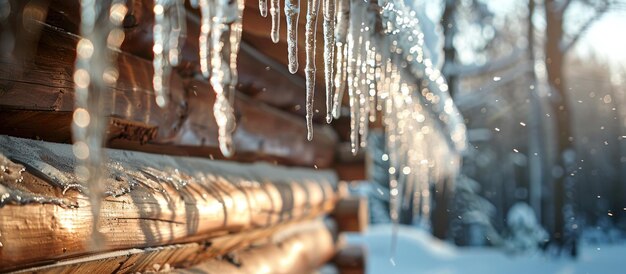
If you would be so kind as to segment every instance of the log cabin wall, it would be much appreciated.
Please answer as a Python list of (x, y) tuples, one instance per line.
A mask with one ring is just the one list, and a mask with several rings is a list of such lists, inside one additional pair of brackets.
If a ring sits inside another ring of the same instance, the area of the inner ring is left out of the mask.
[[(73, 171), (76, 164), (70, 145), (45, 142), (4, 136), (0, 136), (0, 249), (0, 272), (24, 268), (33, 265), (48, 265), (58, 260), (110, 251), (199, 242), (212, 247), (208, 251), (199, 244), (184, 247), (199, 259), (183, 258), (172, 263), (179, 266), (198, 262), (213, 256), (222, 254), (268, 236), (291, 224), (308, 220), (331, 212), (338, 200), (337, 177), (333, 172), (275, 166), (268, 164), (242, 164), (186, 157), (175, 157), (120, 150), (107, 150), (107, 176), (103, 183), (106, 195), (102, 203), (98, 226), (106, 244), (91, 248), (85, 240), (91, 238), (92, 215), (89, 200), (85, 193), (87, 186), (80, 183)], [(350, 217), (342, 210), (340, 214)]]
[[(106, 189), (98, 224), (107, 244), (95, 249), (89, 245), (92, 222), (86, 186), (78, 184), (74, 174), (71, 127), (75, 96), (73, 74), (75, 62), (79, 15), (77, 1), (37, 1), (12, 1), (8, 24), (0, 24), (0, 32), (9, 31), (16, 34), (14, 51), (0, 52), (0, 232), (0, 271), (19, 271), (27, 273), (160, 271), (161, 266), (207, 268), (232, 267), (231, 261), (220, 257), (238, 251), (246, 261), (250, 254), (268, 253), (267, 261), (274, 261), (285, 253), (266, 241), (282, 231), (315, 230), (289, 236), (279, 246), (304, 246), (298, 255), (287, 261), (286, 271), (311, 271), (330, 259), (338, 248), (336, 227), (363, 230), (367, 222), (367, 209), (350, 203), (349, 209), (340, 209), (331, 215), (339, 225), (319, 227), (320, 216), (328, 215), (339, 202), (336, 174), (327, 170), (335, 168), (342, 175), (344, 166), (337, 155), (347, 139), (348, 123), (328, 126), (323, 119), (324, 103), (322, 92), (316, 92), (315, 139), (307, 142), (304, 118), (304, 80), (302, 74), (290, 75), (282, 58), (274, 59), (284, 49), (284, 43), (269, 48), (259, 36), (260, 29), (269, 28), (269, 20), (261, 23), (246, 18), (244, 41), (238, 58), (239, 78), (235, 100), (237, 128), (233, 135), (237, 154), (228, 161), (271, 163), (253, 165), (229, 163), (209, 160), (224, 159), (218, 149), (217, 128), (213, 114), (215, 95), (208, 82), (200, 77), (197, 58), (198, 14), (188, 7), (189, 31), (181, 65), (170, 75), (171, 102), (166, 108), (156, 107), (152, 79), (152, 1), (129, 0), (129, 14), (124, 22), (125, 41), (117, 55), (119, 78), (115, 86), (110, 86), (111, 97), (105, 146), (116, 150), (108, 150)], [(364, 175), (361, 157), (350, 161), (350, 180)], [(258, 250), (248, 251), (251, 244), (260, 245)], [(297, 167), (324, 169), (315, 171)], [(290, 168), (273, 167), (276, 163)], [(172, 155), (159, 156), (142, 152)], [(170, 156), (193, 156), (205, 159)], [(318, 87), (323, 86), (318, 74)], [(299, 260), (303, 255), (312, 260)], [(259, 262), (255, 254), (250, 260)]]
[[(235, 103), (237, 127), (233, 135), (236, 154), (231, 160), (248, 162), (262, 160), (280, 164), (320, 168), (334, 168), (351, 179), (364, 179), (363, 157), (344, 163), (337, 160), (337, 153), (347, 140), (349, 125), (344, 117), (331, 126), (324, 122), (324, 105), (323, 92), (316, 92), (314, 141), (306, 141), (306, 129), (304, 121), (304, 82), (302, 69), (294, 76), (287, 71), (285, 33), (281, 32), (281, 43), (269, 45), (267, 35), (271, 22), (259, 16), (257, 1), (246, 1), (243, 41), (238, 60), (239, 81)], [(109, 115), (110, 119), (106, 141), (108, 147), (140, 151), (223, 159), (218, 149), (217, 130), (212, 111), (215, 95), (207, 81), (199, 77), (198, 45), (199, 25), (198, 11), (187, 7), (188, 34), (182, 54), (182, 61), (171, 76), (171, 103), (164, 109), (155, 105), (152, 84), (152, 25), (154, 20), (150, 0), (135, 0), (128, 3), (129, 11), (124, 23), (125, 39), (118, 56), (119, 78), (115, 87), (111, 87), (112, 98)], [(79, 15), (77, 1), (15, 1), (10, 17), (19, 23), (1, 26), (29, 39), (16, 40), (15, 52), (0, 53), (0, 134), (65, 143), (71, 143), (71, 123), (74, 104), (74, 86), (72, 75), (75, 60)], [(323, 87), (323, 73), (318, 73), (317, 87)], [(302, 60), (304, 50), (300, 50)]]

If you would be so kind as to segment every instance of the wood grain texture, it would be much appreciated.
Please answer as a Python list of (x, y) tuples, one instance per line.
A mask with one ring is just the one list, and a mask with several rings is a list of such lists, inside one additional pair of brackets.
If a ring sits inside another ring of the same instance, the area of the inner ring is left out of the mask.
[(239, 164), (185, 157), (176, 157), (107, 149), (107, 178), (103, 183), (107, 195), (103, 198), (98, 229), (105, 237), (105, 245), (94, 249), (89, 247), (86, 240), (91, 237), (92, 218), (90, 204), (85, 194), (86, 188), (79, 183), (73, 172), (75, 163), (70, 145), (50, 143), (4, 136), (0, 136), (0, 153), (4, 162), (0, 173), (0, 271), (98, 252), (193, 242), (231, 233), (238, 233), (272, 226), (289, 221), (306, 219), (329, 212), (337, 201), (336, 177), (332, 172), (274, 166), (267, 164)]
[[(239, 258), (238, 254), (247, 250), (263, 248), (267, 245), (280, 245), (291, 240), (294, 236), (303, 235), (317, 237), (325, 229), (332, 235), (336, 232), (324, 225), (323, 221), (318, 219), (290, 222), (270, 227), (221, 236), (197, 243), (176, 244), (147, 248), (135, 248), (67, 259), (46, 265), (19, 270), (17, 273), (37, 273), (41, 274), (48, 273), (131, 273), (142, 272), (146, 273), (162, 271), (167, 272), (177, 269), (185, 269), (209, 262), (219, 262), (228, 263), (228, 259)], [(333, 238), (317, 238), (325, 247), (334, 247)], [(308, 259), (297, 256), (287, 257), (288, 261)], [(324, 250), (331, 253), (326, 255), (321, 259), (328, 260), (334, 250)], [(241, 264), (247, 264), (246, 260)]]
[(283, 274), (310, 273), (322, 265), (332, 257), (335, 251), (335, 241), (332, 233), (323, 222), (318, 221), (306, 227), (302, 227), (298, 232), (274, 243), (248, 249), (233, 253), (227, 259), (214, 259), (197, 265), (187, 269), (177, 269), (172, 272), (184, 274), (187, 273), (214, 273), (218, 274), (225, 273), (239, 274), (248, 273), (264, 273)]
[[(171, 77), (171, 102), (164, 110), (155, 105), (152, 87), (152, 64), (147, 60), (123, 52), (118, 55), (119, 78), (115, 87), (111, 87), (111, 98), (107, 105), (109, 116), (126, 125), (135, 125), (127, 128), (123, 135), (111, 133), (108, 146), (143, 151), (161, 150), (165, 153), (179, 151), (179, 155), (208, 157), (212, 155), (219, 158), (221, 154), (217, 149), (217, 130), (212, 109), (215, 96), (209, 84), (204, 80), (192, 78), (186, 79), (175, 73)], [(75, 54), (75, 47), (78, 37), (49, 25), (43, 25), (36, 55), (30, 60), (16, 60), (12, 58), (0, 58), (0, 110), (1, 114), (0, 133), (29, 138), (37, 138), (58, 142), (69, 142), (71, 138), (70, 124), (74, 101), (73, 81), (72, 76)], [(261, 103), (257, 99), (266, 96), (257, 94), (255, 99), (243, 94), (237, 94), (235, 103), (236, 115), (239, 125), (234, 134), (236, 154), (234, 160), (246, 161), (267, 160), (289, 165), (328, 167), (333, 163), (337, 136), (329, 125), (316, 125), (316, 139), (312, 142), (306, 141), (306, 128), (303, 120), (298, 116)], [(288, 102), (274, 102), (287, 109), (291, 106)], [(119, 133), (119, 128), (113, 122), (110, 131)], [(268, 89), (265, 93), (271, 93), (273, 89)], [(270, 83), (260, 81), (264, 86)]]

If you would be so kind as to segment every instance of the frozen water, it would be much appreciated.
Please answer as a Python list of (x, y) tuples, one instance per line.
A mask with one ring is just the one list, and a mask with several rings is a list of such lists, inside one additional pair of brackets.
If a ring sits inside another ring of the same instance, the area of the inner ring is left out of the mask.
[(306, 113), (307, 139), (310, 141), (313, 137), (313, 128), (312, 124), (313, 114), (313, 105), (315, 86), (315, 79), (316, 67), (315, 63), (316, 35), (316, 30), (319, 0), (307, 0), (307, 10), (305, 32), (306, 65), (305, 69), (306, 89)]

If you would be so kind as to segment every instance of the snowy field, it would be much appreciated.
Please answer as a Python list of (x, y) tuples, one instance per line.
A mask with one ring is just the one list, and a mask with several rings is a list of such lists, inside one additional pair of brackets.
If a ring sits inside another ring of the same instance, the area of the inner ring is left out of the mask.
[(368, 251), (367, 266), (367, 273), (373, 273), (396, 274), (400, 273), (457, 274), (488, 274), (492, 273), (523, 274), (547, 273), (564, 274), (599, 274), (626, 273), (626, 267), (623, 262), (626, 258), (626, 244), (597, 246), (582, 245), (579, 259), (557, 258), (549, 257), (541, 254), (510, 256), (494, 248), (459, 248), (447, 243), (435, 239), (425, 232), (408, 227), (399, 227), (398, 233), (397, 250), (391, 260), (391, 239), (392, 225), (378, 225), (370, 227), (368, 232), (364, 236), (348, 235), (348, 242), (355, 243), (364, 241)]

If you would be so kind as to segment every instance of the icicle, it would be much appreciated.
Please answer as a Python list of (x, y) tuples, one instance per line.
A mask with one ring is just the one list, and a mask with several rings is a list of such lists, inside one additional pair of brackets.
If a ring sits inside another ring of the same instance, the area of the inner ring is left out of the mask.
[[(230, 3), (229, 0), (218, 0), (215, 4), (215, 15), (212, 22), (211, 33), (211, 71), (210, 82), (216, 94), (214, 109), (214, 114), (218, 127), (218, 139), (221, 151), (224, 156), (229, 157), (233, 154), (232, 133), (235, 127), (235, 122), (233, 109), (226, 96), (228, 90), (232, 84), (232, 79), (237, 76), (231, 74), (233, 55), (231, 44), (233, 42), (238, 43), (237, 34), (233, 37), (231, 32), (236, 32), (241, 20), (242, 5), (241, 0), (238, 0), (234, 3)], [(234, 58), (236, 62), (236, 54)]]
[(259, 0), (259, 10), (262, 17), (267, 17), (267, 0)]
[(107, 119), (105, 115), (108, 113), (105, 109), (111, 97), (108, 89), (116, 85), (118, 74), (115, 63), (110, 62), (117, 59), (116, 53), (124, 38), (124, 32), (119, 28), (128, 10), (121, 0), (96, 1), (92, 0), (80, 0), (81, 14), (80, 33), (82, 37), (76, 47), (77, 55), (75, 69), (73, 76), (75, 87), (75, 107), (72, 126), (74, 143), (73, 151), (78, 161), (75, 171), (77, 177), (81, 184), (87, 185), (93, 219), (92, 230), (92, 245), (101, 246), (104, 240), (98, 230), (100, 207), (103, 192), (103, 181), (107, 175), (104, 171), (105, 156), (102, 148)]
[(212, 13), (211, 8), (212, 6), (209, 2), (209, 0), (199, 0), (199, 3), (201, 15), (201, 22), (199, 40), (199, 58), (201, 71), (204, 77), (208, 78), (210, 74), (210, 59), (211, 57), (209, 53), (210, 51), (209, 35), (211, 31), (212, 22)]
[(313, 129), (312, 125), (313, 113), (313, 105), (315, 85), (315, 72), (316, 74), (315, 62), (316, 29), (319, 0), (307, 0), (307, 12), (305, 30), (306, 65), (305, 69), (306, 91), (306, 112), (307, 134), (307, 139), (310, 141), (313, 137)]
[(367, 83), (369, 94), (368, 98), (369, 104), (369, 122), (376, 122), (377, 104), (377, 77), (377, 73), (376, 50), (376, 46), (368, 49), (367, 55), (368, 71), (367, 79)]
[(166, 106), (167, 102), (166, 90), (167, 86), (167, 76), (169, 73), (164, 56), (167, 28), (165, 20), (165, 12), (166, 6), (163, 5), (165, 1), (156, 0), (153, 10), (155, 15), (155, 23), (153, 27), (153, 34), (154, 42), (153, 51), (154, 55), (153, 60), (154, 71), (153, 80), (153, 87), (155, 91), (157, 105), (161, 107)]
[(243, 13), (245, 5), (244, 0), (235, 0), (237, 9), (236, 17), (232, 23), (231, 27), (230, 38), (230, 43), (231, 49), (229, 58), (230, 80), (229, 89), (228, 93), (230, 97), (231, 101), (231, 106), (234, 102), (234, 98), (237, 82), (238, 84), (237, 58), (240, 47), (241, 42), (242, 32)]
[(344, 42), (337, 45), (337, 54), (335, 76), (335, 91), (333, 95), (333, 103), (332, 112), (333, 118), (338, 119), (341, 114), (341, 108), (344, 92), (346, 88), (347, 78), (347, 60), (348, 52), (347, 43)]
[(350, 24), (349, 20), (350, 8), (350, 0), (337, 0), (338, 4), (335, 33), (335, 39), (337, 51), (336, 52), (336, 70), (334, 71), (335, 75), (335, 89), (333, 101), (332, 114), (335, 119), (339, 119), (343, 94), (346, 87), (345, 85), (347, 81), (346, 76), (348, 49), (346, 39), (348, 33), (348, 29)]
[[(393, 102), (392, 97), (387, 97), (386, 104), (386, 136), (389, 158), (390, 167), (388, 173), (389, 171), (390, 207), (390, 217), (394, 226), (397, 226), (399, 218), (398, 205), (399, 192), (396, 169), (397, 165), (397, 159), (396, 134), (395, 132), (397, 124)], [(392, 242), (392, 251), (395, 249)], [(397, 238), (394, 233), (393, 239)]]
[(367, 140), (369, 116), (369, 103), (367, 97), (369, 88), (367, 83), (368, 75), (368, 57), (367, 55), (370, 44), (368, 34), (369, 29), (366, 25), (366, 21), (362, 21), (360, 31), (359, 44), (361, 47), (358, 58), (359, 70), (359, 86), (357, 89), (357, 93), (359, 100), (359, 120), (358, 118), (359, 125), (360, 147), (364, 148), (367, 144)]
[(278, 43), (279, 41), (280, 18), (280, 0), (271, 0), (270, 5), (270, 13), (272, 22), (271, 31), (270, 35), (272, 40), (274, 43)]
[(286, 0), (284, 10), (286, 18), (287, 26), (287, 33), (288, 55), (288, 68), (290, 73), (295, 74), (298, 69), (298, 57), (297, 38), (298, 22), (300, 10), (300, 0)]
[(184, 4), (184, 0), (174, 0), (173, 6), (174, 12), (170, 16), (171, 31), (169, 35), (168, 55), (169, 65), (173, 66), (177, 66), (179, 62), (182, 45), (181, 41), (183, 41), (186, 36), (186, 14)]
[(327, 123), (331, 123), (332, 119), (333, 97), (333, 66), (334, 54), (335, 38), (334, 34), (335, 30), (335, 0), (323, 0), (323, 12), (324, 20), (323, 24), (324, 38), (324, 58), (325, 72), (326, 94), (326, 119)]
[(367, 145), (367, 141), (369, 122), (368, 116), (369, 112), (369, 106), (366, 93), (361, 93), (359, 97), (359, 123), (360, 145), (361, 148), (365, 148)]
[[(360, 22), (357, 17), (353, 16), (350, 22), (347, 38), (347, 49), (348, 53), (347, 58), (347, 74), (348, 90), (350, 110), (350, 118), (351, 116), (350, 127), (351, 151), (355, 156), (358, 151), (358, 108), (358, 99), (356, 94), (357, 78), (357, 59), (359, 47), (356, 40), (358, 36), (357, 32), (360, 32), (358, 26)], [(350, 9), (355, 15), (356, 5), (353, 1), (350, 5)]]
[(154, 44), (153, 49), (154, 56), (153, 61), (154, 72), (153, 79), (153, 86), (156, 96), (156, 102), (158, 106), (163, 107), (167, 105), (169, 96), (168, 91), (170, 73), (172, 65), (177, 65), (179, 61), (180, 50), (182, 38), (186, 35), (185, 19), (185, 12), (183, 0), (156, 0), (153, 9), (155, 17), (155, 22), (153, 29)]

